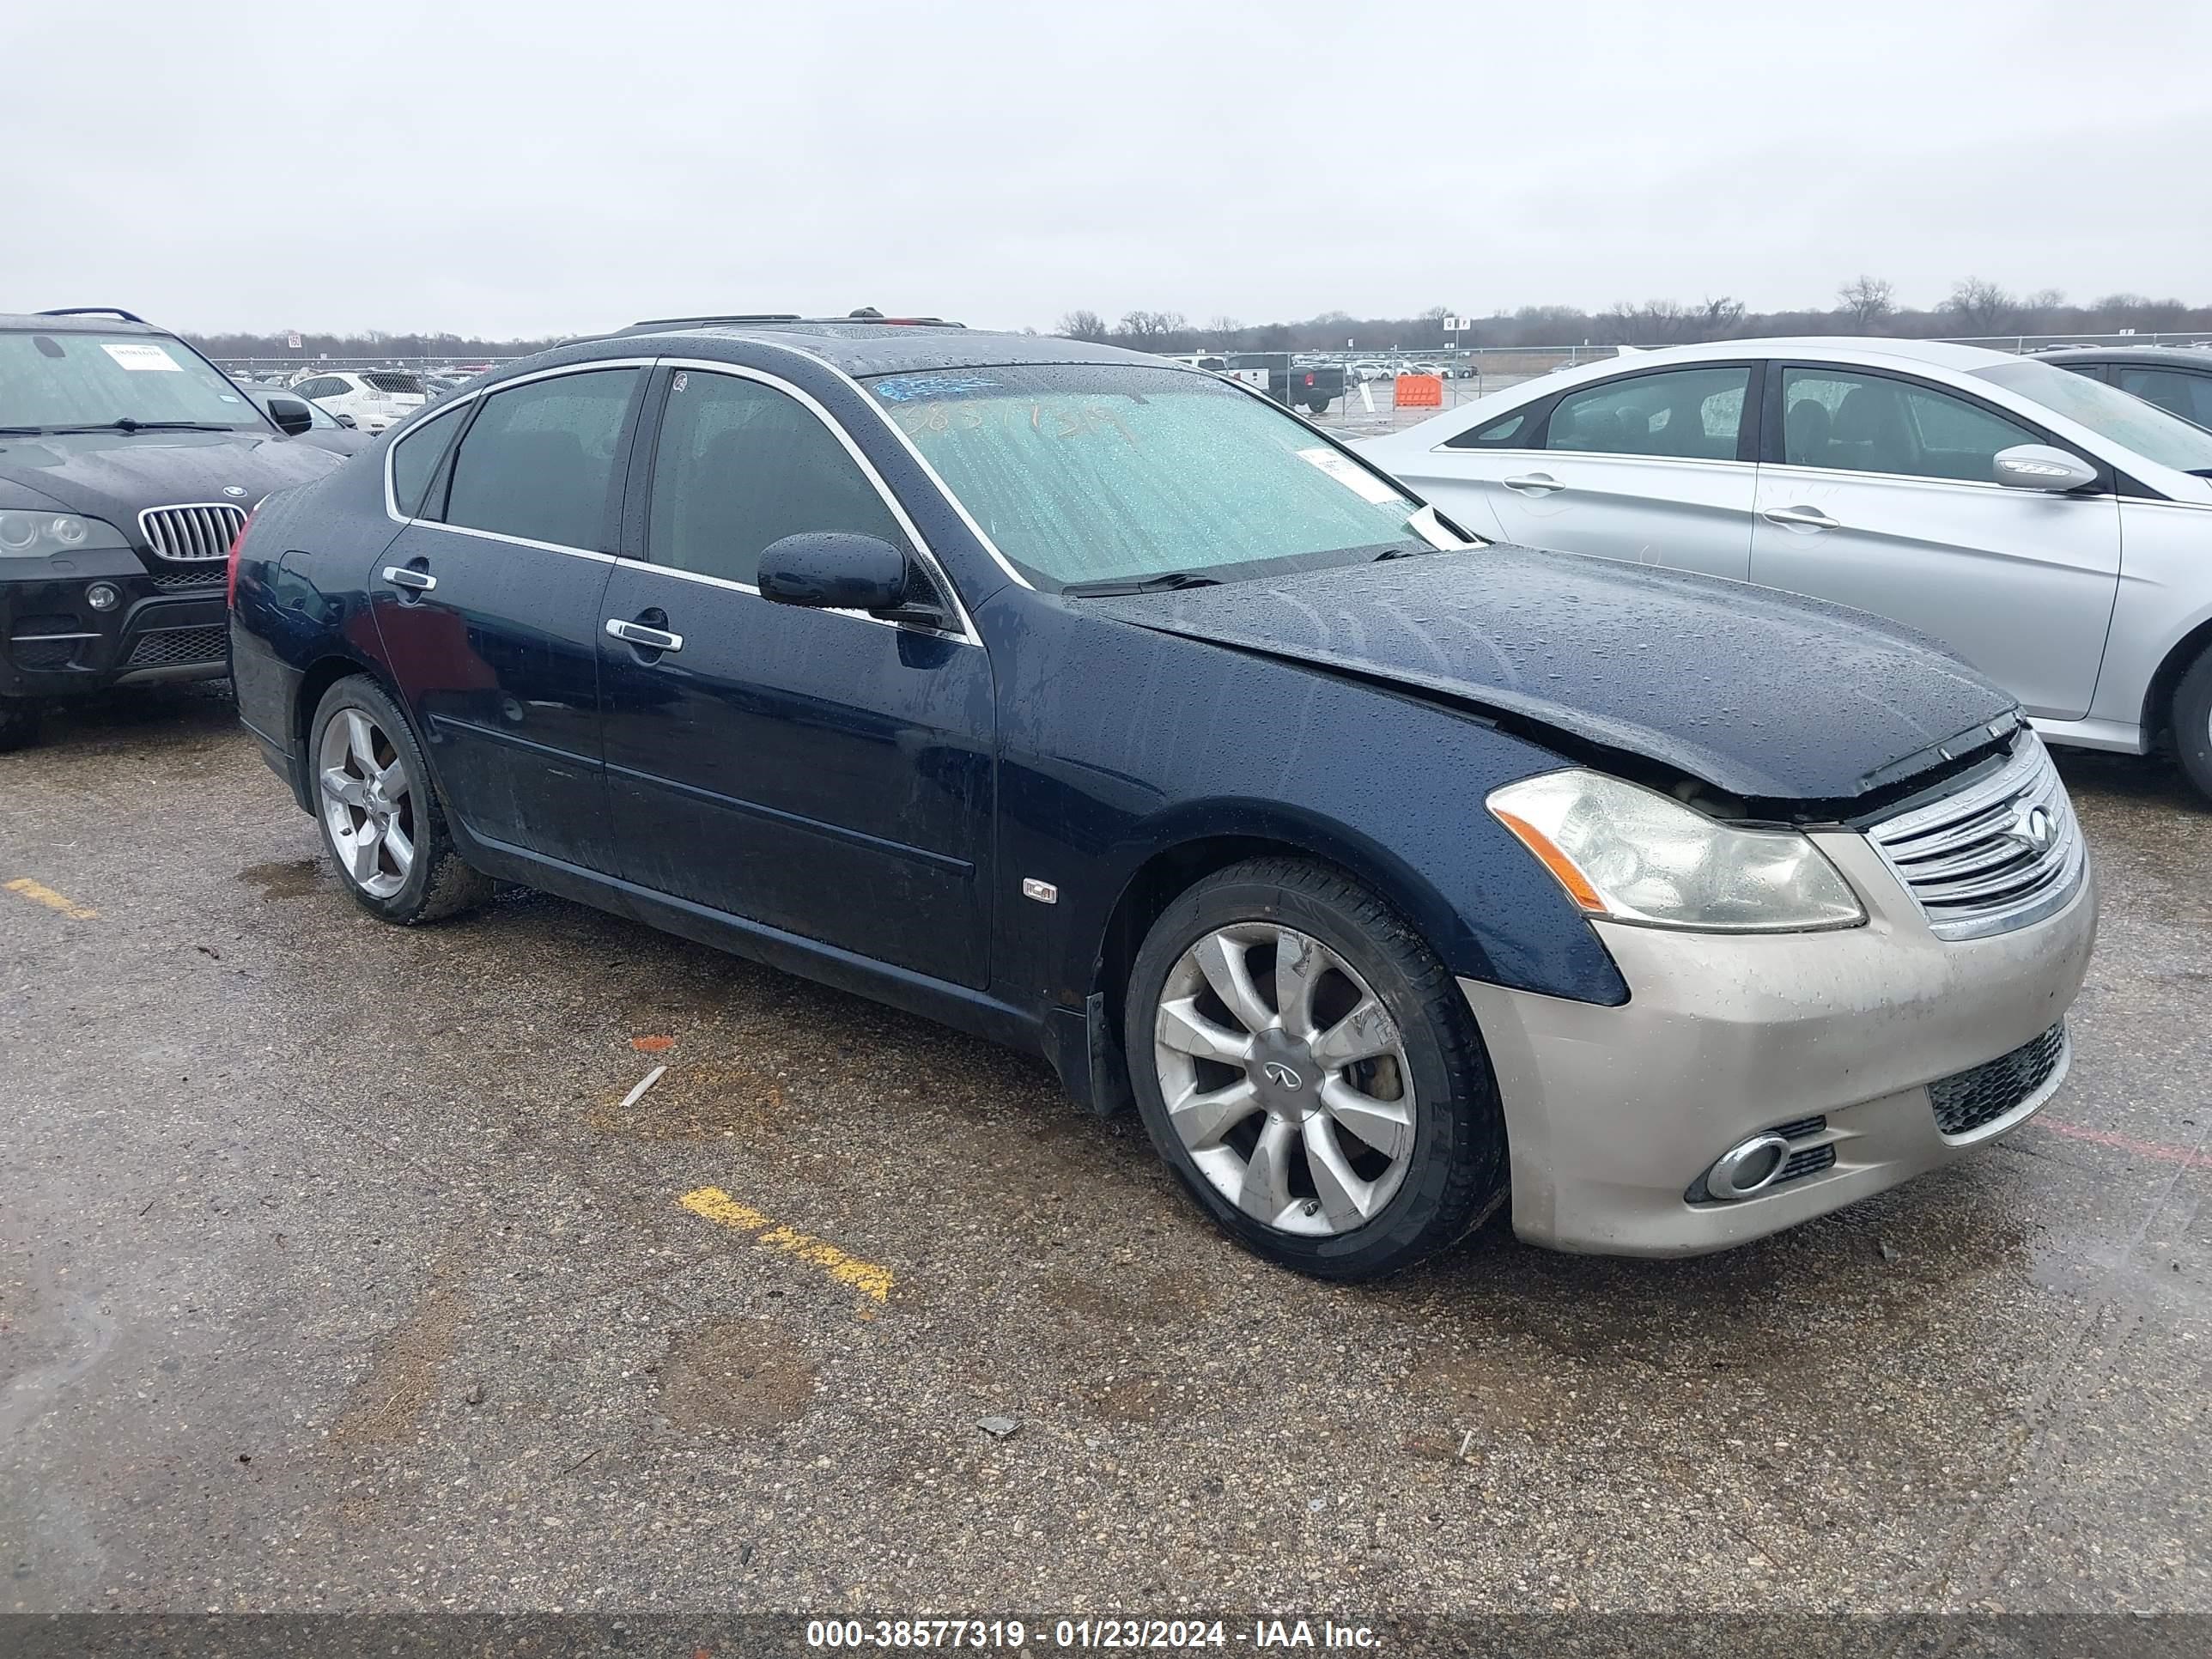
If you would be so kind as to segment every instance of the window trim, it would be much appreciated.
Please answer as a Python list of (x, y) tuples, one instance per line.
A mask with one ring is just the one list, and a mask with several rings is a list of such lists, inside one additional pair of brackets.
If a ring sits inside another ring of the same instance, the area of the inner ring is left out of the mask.
[(2065, 451), (2098, 471), (2094, 483), (2064, 494), (2063, 499), (2101, 499), (2116, 494), (2115, 470), (2110, 464), (2014, 410), (1981, 398), (1970, 390), (1912, 373), (1844, 362), (1826, 362), (1780, 357), (1766, 360), (1767, 393), (1761, 435), (1760, 464), (1838, 477), (1903, 480), (1921, 485), (1944, 485), (1977, 489), (2008, 490), (2012, 488), (1996, 482), (1863, 469), (1811, 466), (1787, 460), (1783, 425), (1785, 400), (1784, 377), (1787, 370), (1801, 370), (1819, 377), (1856, 376), (1898, 381), (1906, 386), (1949, 397), (2033, 434), (2032, 440)]

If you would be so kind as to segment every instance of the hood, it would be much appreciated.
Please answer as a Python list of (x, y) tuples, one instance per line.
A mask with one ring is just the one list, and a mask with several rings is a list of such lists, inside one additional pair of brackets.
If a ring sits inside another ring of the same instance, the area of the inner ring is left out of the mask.
[(268, 493), (319, 479), (341, 463), (341, 456), (271, 434), (246, 433), (94, 434), (0, 438), (0, 500), (10, 490), (27, 490), (49, 499), (62, 509), (105, 520), (137, 541), (137, 515), (145, 508), (167, 505), (234, 501), (248, 509)]
[(1749, 585), (1576, 556), (1494, 545), (1218, 586), (1070, 601), (1127, 623), (1405, 685), (1659, 763), (1732, 794), (1764, 800), (1844, 802), (1937, 764), (2014, 719), (2015, 701), (1929, 640), (1856, 611)]

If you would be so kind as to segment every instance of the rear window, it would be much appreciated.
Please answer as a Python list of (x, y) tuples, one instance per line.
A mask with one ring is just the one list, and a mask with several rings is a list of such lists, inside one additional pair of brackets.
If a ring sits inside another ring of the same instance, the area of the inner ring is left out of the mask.
[(401, 372), (380, 372), (364, 374), (362, 378), (368, 388), (386, 392), (423, 393), (425, 389), (422, 380), (415, 374)]

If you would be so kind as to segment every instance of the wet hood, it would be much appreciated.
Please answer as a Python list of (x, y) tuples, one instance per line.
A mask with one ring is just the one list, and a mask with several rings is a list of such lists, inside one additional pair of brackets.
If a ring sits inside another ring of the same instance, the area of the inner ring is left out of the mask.
[(137, 540), (137, 515), (143, 509), (164, 505), (234, 501), (247, 508), (274, 490), (312, 482), (339, 465), (343, 457), (276, 434), (250, 433), (92, 434), (23, 437), (0, 435), (0, 502), (27, 491), (50, 501), (57, 507), (106, 520)]
[(1085, 609), (1136, 625), (1401, 684), (1660, 763), (1735, 795), (1762, 799), (1844, 802), (1945, 762), (1942, 748), (1971, 746), (1991, 723), (2012, 724), (2015, 701), (1929, 641), (1861, 612), (1752, 586), (1589, 558), (1500, 545), (1208, 587), (1075, 601)]

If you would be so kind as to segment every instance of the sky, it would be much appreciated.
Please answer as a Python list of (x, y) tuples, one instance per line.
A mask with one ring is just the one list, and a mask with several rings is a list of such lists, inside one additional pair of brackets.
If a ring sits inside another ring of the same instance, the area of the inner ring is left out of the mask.
[(2212, 7), (2196, 0), (1845, 0), (1627, 4), (1094, 0), (1092, 4), (709, 0), (380, 0), (346, 4), (7, 0), (2, 5), (0, 310), (116, 303), (178, 330), (441, 331), (500, 338), (587, 331), (656, 315), (755, 311), (941, 314), (977, 325), (1049, 328), (1068, 310), (1157, 310), (1259, 324), (1340, 309), (1362, 317), (1733, 295), (1756, 310), (1832, 305), (1838, 284), (1863, 271), (1893, 281), (1900, 303), (1933, 306), (1964, 276), (2086, 300), (2118, 290), (2211, 302)]

